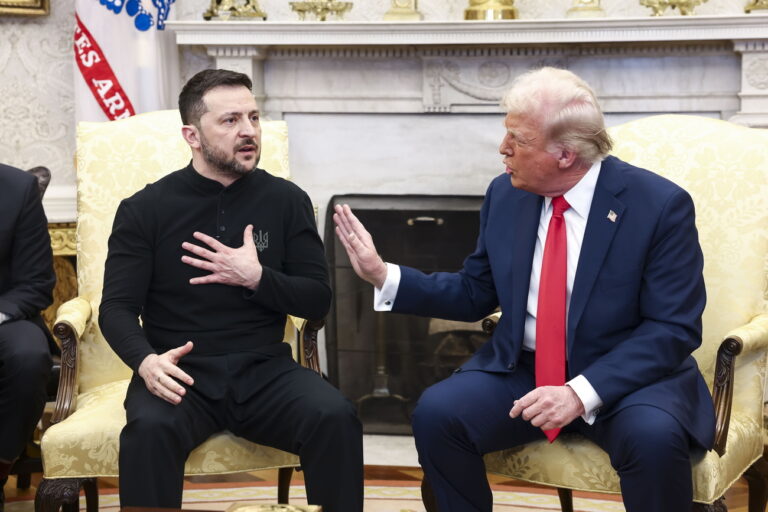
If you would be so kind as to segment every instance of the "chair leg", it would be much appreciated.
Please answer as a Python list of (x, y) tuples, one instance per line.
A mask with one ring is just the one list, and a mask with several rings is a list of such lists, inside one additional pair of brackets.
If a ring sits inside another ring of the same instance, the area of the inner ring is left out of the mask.
[(694, 503), (692, 508), (692, 512), (728, 512), (727, 506), (725, 502), (725, 498), (722, 497), (717, 500), (711, 504)]
[(573, 512), (573, 505), (572, 490), (564, 488), (557, 488), (559, 498), (562, 512)]
[(28, 489), (31, 485), (31, 473), (18, 473), (17, 478), (16, 489)]
[(96, 480), (92, 479), (46, 479), (44, 478), (37, 490), (35, 497), (35, 512), (58, 512), (60, 508), (66, 512), (72, 510), (77, 511), (79, 508), (79, 495), (80, 489), (85, 480)]
[(293, 467), (284, 467), (278, 469), (278, 504), (289, 504), (289, 497), (290, 485), (293, 472)]
[(749, 495), (748, 508), (748, 512), (764, 512), (768, 501), (768, 462), (765, 454), (749, 467), (744, 475), (748, 483), (748, 491)]
[(99, 501), (97, 483), (96, 478), (89, 478), (82, 481), (82, 487), (85, 493), (86, 507), (86, 512), (99, 512)]

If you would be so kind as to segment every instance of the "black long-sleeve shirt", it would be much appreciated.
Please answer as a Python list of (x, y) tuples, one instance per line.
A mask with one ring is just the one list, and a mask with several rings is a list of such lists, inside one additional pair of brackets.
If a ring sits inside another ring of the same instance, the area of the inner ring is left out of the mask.
[[(147, 355), (175, 348), (190, 340), (195, 343), (194, 353), (199, 355), (266, 350), (283, 339), (286, 314), (313, 319), (322, 318), (329, 310), (331, 293), (322, 242), (317, 233), (311, 202), (306, 194), (296, 185), (257, 169), (226, 187), (197, 173), (191, 165), (170, 174), (121, 202), (116, 214), (109, 244), (99, 322), (106, 340), (125, 363), (135, 370)], [(192, 237), (193, 232), (199, 231), (214, 237), (227, 246), (240, 247), (243, 242), (243, 232), (248, 223), (254, 226), (253, 232), (263, 270), (261, 281), (256, 290), (220, 284), (190, 285), (189, 279), (209, 273), (181, 262), (182, 254), (194, 256), (181, 248), (184, 241), (209, 248)]]

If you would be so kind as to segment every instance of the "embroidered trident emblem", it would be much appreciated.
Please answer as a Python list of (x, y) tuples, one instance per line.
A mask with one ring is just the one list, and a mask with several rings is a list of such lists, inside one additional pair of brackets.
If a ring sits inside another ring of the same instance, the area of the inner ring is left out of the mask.
[(268, 247), (269, 239), (268, 241), (269, 236), (269, 232), (262, 232), (260, 229), (257, 235), (255, 232), (253, 235), (254, 242), (259, 252), (263, 252)]

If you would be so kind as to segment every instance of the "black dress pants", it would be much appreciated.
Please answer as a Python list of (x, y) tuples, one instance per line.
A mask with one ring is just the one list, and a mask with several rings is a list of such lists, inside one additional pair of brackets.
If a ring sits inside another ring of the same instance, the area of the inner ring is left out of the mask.
[(178, 365), (196, 380), (178, 405), (173, 405), (151, 394), (140, 377), (136, 374), (130, 384), (125, 402), (127, 422), (120, 439), (120, 506), (171, 507), (181, 507), (184, 465), (190, 452), (214, 433), (224, 430), (254, 442), (298, 454), (305, 474), (305, 483), (309, 503), (322, 505), (324, 512), (361, 512), (363, 508), (363, 479), (362, 428), (353, 405), (316, 373), (300, 366), (291, 358), (288, 345), (284, 345), (276, 356), (250, 352), (210, 356), (187, 355)]
[(17, 458), (23, 450), (41, 416), (47, 398), (46, 387), (52, 364), (47, 337), (38, 325), (26, 320), (18, 320), (0, 324), (0, 460), (11, 461)]

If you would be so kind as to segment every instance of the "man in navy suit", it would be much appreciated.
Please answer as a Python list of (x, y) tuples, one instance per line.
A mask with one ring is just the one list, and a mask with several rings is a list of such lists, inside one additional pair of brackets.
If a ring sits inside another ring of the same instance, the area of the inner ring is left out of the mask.
[(14, 461), (22, 452), (42, 414), (46, 399), (46, 385), (51, 369), (51, 358), (46, 328), (39, 312), (52, 303), (52, 293), (55, 282), (50, 238), (37, 180), (33, 175), (12, 167), (0, 164), (0, 512), (3, 508), (2, 488)]
[[(594, 91), (581, 79), (566, 70), (543, 68), (518, 77), (504, 99), (506, 132), (500, 148), (507, 171), (490, 183), (481, 212), (478, 245), (458, 273), (424, 273), (382, 262), (369, 235), (346, 205), (336, 207), (337, 232), (358, 275), (376, 287), (376, 309), (467, 321), (476, 321), (500, 306), (503, 314), (491, 340), (449, 378), (425, 390), (414, 412), (413, 427), (420, 460), (442, 512), (492, 511), (492, 499), (482, 455), (557, 434), (558, 430), (581, 433), (604, 449), (619, 475), (627, 512), (678, 512), (690, 510), (692, 502), (691, 455), (711, 448), (714, 435), (714, 412), (711, 397), (691, 353), (701, 344), (701, 316), (705, 303), (703, 260), (694, 221), (694, 205), (688, 193), (664, 178), (607, 155), (612, 147)], [(558, 323), (556, 307), (549, 300), (551, 283), (541, 278), (549, 264), (545, 249), (549, 230), (562, 235), (562, 324), (563, 376), (558, 384), (537, 384), (540, 367), (556, 359), (546, 332)], [(561, 227), (552, 228), (554, 205), (565, 205), (554, 214), (562, 218)]]

